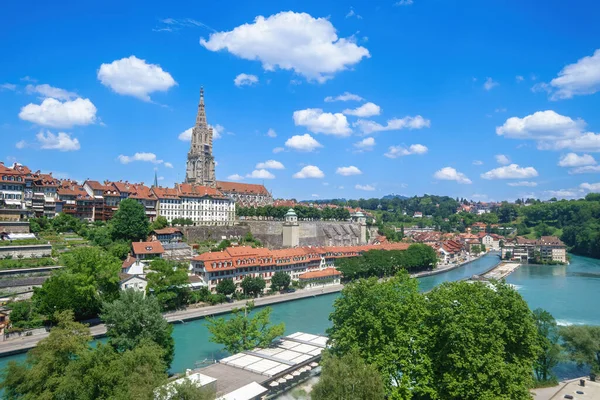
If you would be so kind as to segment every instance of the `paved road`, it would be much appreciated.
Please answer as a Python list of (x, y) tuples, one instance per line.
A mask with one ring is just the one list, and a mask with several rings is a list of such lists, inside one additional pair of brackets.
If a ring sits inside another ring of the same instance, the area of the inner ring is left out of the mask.
[[(165, 318), (170, 322), (175, 323), (228, 313), (234, 308), (241, 308), (246, 302), (246, 300), (212, 306), (199, 307), (197, 308), (189, 308), (164, 314)], [(254, 300), (255, 306), (262, 306), (284, 302), (338, 292), (342, 290), (343, 285), (330, 285), (322, 287), (317, 287), (300, 290), (293, 293), (283, 294), (279, 294), (258, 298)], [(25, 336), (0, 342), (0, 357), (23, 352), (34, 347), (41, 340), (48, 336), (48, 332), (33, 336)], [(106, 333), (106, 328), (104, 324), (100, 324), (91, 327), (90, 330), (93, 337), (103, 337)]]
[[(245, 304), (246, 300), (229, 303), (195, 308), (193, 307), (163, 314), (169, 322), (175, 323), (204, 318), (210, 316), (228, 313), (234, 308), (242, 307)], [(299, 290), (293, 293), (273, 295), (259, 298), (254, 300), (255, 306), (262, 306), (295, 300), (310, 297), (338, 292), (343, 289), (343, 285), (338, 284)], [(18, 338), (0, 342), (0, 357), (23, 352), (34, 347), (41, 340), (48, 336), (48, 333), (38, 335)], [(448, 265), (431, 271), (427, 271), (411, 275), (414, 277), (426, 276), (441, 273), (456, 268), (476, 259), (476, 257), (462, 264), (456, 265)], [(90, 328), (91, 334), (95, 337), (100, 337), (106, 335), (106, 329), (103, 323)]]

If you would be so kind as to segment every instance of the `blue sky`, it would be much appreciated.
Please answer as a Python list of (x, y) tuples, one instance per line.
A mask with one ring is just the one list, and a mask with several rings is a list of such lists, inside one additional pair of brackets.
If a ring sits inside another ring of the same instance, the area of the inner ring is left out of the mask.
[(588, 0), (565, 6), (564, 1), (529, 2), (515, 1), (443, 1), (439, 0), (210, 2), (149, 2), (65, 2), (32, 6), (14, 2), (4, 5), (0, 27), (0, 111), (1, 159), (8, 163), (16, 161), (64, 177), (152, 182), (155, 168), (164, 186), (184, 179), (188, 142), (179, 137), (194, 124), (200, 85), (205, 86), (208, 121), (221, 136), (214, 143), (218, 179), (240, 179), (244, 182), (264, 183), (276, 197), (304, 199), (378, 197), (391, 193), (410, 195), (431, 193), (465, 197), (483, 201), (530, 197), (578, 197), (600, 189), (600, 93), (600, 24), (596, 23), (600, 5)]

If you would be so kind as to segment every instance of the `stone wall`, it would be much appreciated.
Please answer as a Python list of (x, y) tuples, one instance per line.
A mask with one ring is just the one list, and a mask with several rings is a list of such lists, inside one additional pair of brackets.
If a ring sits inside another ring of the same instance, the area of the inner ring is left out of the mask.
[[(249, 231), (268, 248), (281, 248), (283, 244), (283, 221), (244, 221), (238, 225), (229, 227), (225, 226), (212, 226), (208, 227), (194, 226), (184, 228), (184, 234), (190, 243), (206, 240), (236, 239), (243, 236)], [(301, 221), (299, 225), (300, 235), (299, 246), (329, 246), (358, 245), (360, 240), (360, 227), (359, 223), (316, 221), (305, 222)]]
[(13, 259), (17, 259), (20, 255), (23, 258), (47, 257), (51, 256), (52, 246), (49, 244), (43, 244), (39, 245), (33, 245), (11, 246), (0, 246), (0, 259), (6, 258), (8, 256), (12, 256)]
[(15, 233), (30, 233), (30, 229), (29, 222), (9, 221), (0, 221), (0, 232)]

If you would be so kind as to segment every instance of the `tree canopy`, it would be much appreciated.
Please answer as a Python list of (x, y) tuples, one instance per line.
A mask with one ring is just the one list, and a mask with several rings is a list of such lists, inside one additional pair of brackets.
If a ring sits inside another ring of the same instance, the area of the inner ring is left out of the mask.
[(189, 280), (187, 272), (187, 265), (179, 264), (160, 258), (153, 260), (150, 264), (150, 271), (146, 276), (148, 283), (147, 289), (148, 294), (156, 297), (163, 310), (172, 310), (181, 308), (187, 303), (190, 290), (188, 286)]
[(121, 292), (120, 297), (112, 302), (104, 302), (102, 309), (101, 318), (106, 325), (109, 338), (109, 344), (119, 353), (136, 348), (141, 343), (148, 340), (158, 344), (163, 350), (163, 357), (165, 365), (169, 369), (174, 356), (174, 341), (172, 337), (173, 326), (164, 319), (157, 299), (139, 292), (130, 289)]
[(246, 276), (242, 281), (240, 285), (244, 293), (244, 294), (253, 296), (255, 297), (262, 293), (266, 286), (266, 282), (263, 278), (257, 277)]
[(381, 376), (376, 368), (365, 363), (361, 358), (357, 351), (353, 350), (348, 353), (340, 357), (331, 355), (325, 350), (321, 363), (322, 371), (318, 382), (311, 391), (311, 400), (383, 400), (385, 397), (385, 391)]
[(600, 326), (578, 325), (560, 327), (560, 334), (564, 343), (564, 347), (571, 359), (581, 366), (585, 365), (589, 366), (592, 372), (596, 374), (600, 374)]
[(150, 224), (143, 205), (134, 199), (125, 199), (120, 202), (118, 210), (115, 213), (111, 221), (113, 229), (112, 231), (114, 239), (121, 239), (131, 241), (146, 240), (150, 230)]
[(236, 286), (232, 279), (223, 279), (217, 284), (216, 288), (216, 292), (227, 296), (233, 294), (236, 290)]
[(427, 294), (419, 294), (416, 280), (409, 278), (407, 272), (401, 272), (394, 278), (381, 282), (374, 278), (358, 280), (346, 286), (334, 304), (334, 310), (330, 317), (333, 324), (328, 331), (332, 353), (339, 357), (357, 348), (361, 358), (378, 369), (390, 398), (409, 399), (493, 399), (500, 398), (523, 399), (529, 398), (534, 363), (538, 355), (538, 334), (532, 314), (519, 294), (504, 283), (493, 283), (491, 287), (481, 283), (456, 282), (443, 284)]
[(288, 289), (288, 288), (291, 283), (291, 279), (290, 275), (282, 271), (276, 271), (271, 278), (271, 289), (274, 291), (283, 290)]
[(533, 311), (534, 318), (538, 334), (538, 344), (540, 348), (540, 352), (534, 366), (536, 378), (539, 382), (556, 381), (555, 375), (554, 377), (552, 370), (558, 363), (560, 359), (561, 347), (559, 343), (560, 336), (557, 324), (553, 316), (548, 312), (539, 308)]
[(229, 353), (233, 354), (246, 350), (250, 350), (256, 347), (266, 347), (277, 337), (283, 335), (285, 328), (284, 322), (276, 325), (271, 325), (270, 318), (272, 310), (270, 307), (263, 308), (250, 315), (254, 307), (253, 303), (249, 302), (245, 307), (233, 309), (232, 314), (230, 318), (207, 318), (208, 329), (211, 334), (210, 341), (215, 343), (222, 344)]

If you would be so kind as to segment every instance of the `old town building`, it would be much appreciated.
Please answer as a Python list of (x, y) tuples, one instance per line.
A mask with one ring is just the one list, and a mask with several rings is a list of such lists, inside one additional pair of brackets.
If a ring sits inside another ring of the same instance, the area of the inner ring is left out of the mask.
[[(218, 283), (225, 279), (232, 279), (238, 287), (246, 276), (264, 278), (269, 288), (271, 278), (275, 272), (281, 271), (290, 275), (291, 279), (295, 281), (299, 280), (322, 279), (324, 273), (304, 275), (308, 272), (321, 271), (335, 268), (335, 260), (340, 258), (355, 257), (360, 255), (365, 251), (377, 249), (386, 250), (407, 250), (409, 243), (389, 243), (380, 245), (317, 247), (300, 247), (288, 249), (270, 250), (265, 248), (239, 247), (230, 247), (220, 252), (207, 252), (192, 258), (191, 265), (193, 273), (199, 276), (205, 286), (214, 292)], [(340, 280), (338, 275), (332, 272), (332, 279)]]

